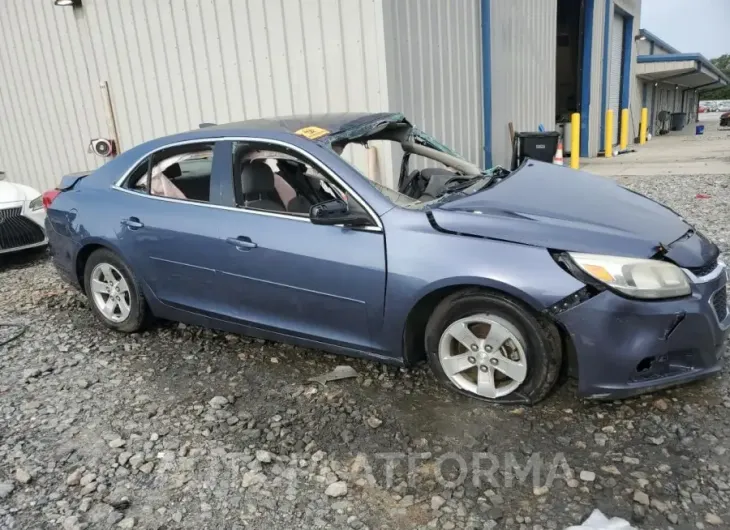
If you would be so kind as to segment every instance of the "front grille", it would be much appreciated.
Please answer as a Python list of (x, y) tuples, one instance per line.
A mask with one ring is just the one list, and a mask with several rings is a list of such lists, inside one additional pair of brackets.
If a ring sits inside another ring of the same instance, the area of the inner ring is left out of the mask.
[(11, 218), (12, 217), (16, 217), (21, 215), (22, 207), (16, 207), (13, 208), (0, 209), (0, 222), (5, 219)]
[(0, 210), (0, 250), (8, 250), (35, 244), (40, 243), (44, 240), (45, 236), (42, 229), (35, 223), (29, 219), (21, 216), (21, 207)]
[(702, 277), (714, 271), (718, 264), (717, 258), (710, 261), (704, 265), (700, 267), (692, 268), (688, 268), (688, 270), (698, 277)]
[(727, 315), (727, 293), (726, 288), (723, 288), (714, 293), (711, 300), (712, 305), (715, 311), (717, 316), (720, 321), (724, 320)]

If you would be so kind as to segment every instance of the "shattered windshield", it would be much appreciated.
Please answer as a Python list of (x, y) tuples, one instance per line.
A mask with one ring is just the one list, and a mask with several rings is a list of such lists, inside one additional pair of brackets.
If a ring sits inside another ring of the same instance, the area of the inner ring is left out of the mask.
[[(486, 170), (470, 162), (463, 156), (427, 133), (413, 126), (400, 114), (337, 133), (329, 138), (329, 146), (367, 179), (370, 184), (395, 205), (406, 208), (420, 209), (447, 201), (449, 197), (469, 195), (485, 188), (498, 180), (508, 172), (499, 167)], [(380, 167), (369, 160), (357, 159), (350, 146), (359, 145), (366, 148), (375, 147), (382, 142), (391, 143), (393, 153), (403, 152), (399, 167), (394, 167), (391, 175), (380, 174)], [(393, 187), (385, 186), (384, 182), (393, 181)]]

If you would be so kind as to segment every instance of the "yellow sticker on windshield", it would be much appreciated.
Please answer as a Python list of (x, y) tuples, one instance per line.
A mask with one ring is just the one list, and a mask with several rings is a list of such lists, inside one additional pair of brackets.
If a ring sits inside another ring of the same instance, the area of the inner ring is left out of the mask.
[(309, 139), (316, 139), (329, 134), (329, 131), (319, 127), (313, 126), (305, 127), (294, 132), (297, 134), (303, 136)]

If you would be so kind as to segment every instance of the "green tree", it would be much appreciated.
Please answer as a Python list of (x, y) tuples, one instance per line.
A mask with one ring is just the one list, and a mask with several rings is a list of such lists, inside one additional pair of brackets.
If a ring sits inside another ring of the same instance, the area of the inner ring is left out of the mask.
[[(727, 86), (710, 90), (702, 91), (701, 96), (702, 100), (725, 100), (730, 99), (730, 85)], [(730, 54), (725, 54), (717, 58), (711, 59), (711, 61), (717, 68), (730, 77)]]

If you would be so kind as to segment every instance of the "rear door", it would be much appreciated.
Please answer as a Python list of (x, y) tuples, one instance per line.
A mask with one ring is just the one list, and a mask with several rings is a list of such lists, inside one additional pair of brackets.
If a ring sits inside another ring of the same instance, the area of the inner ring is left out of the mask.
[[(221, 233), (221, 210), (212, 205), (211, 196), (212, 175), (221, 164), (218, 153), (220, 145), (210, 143), (190, 144), (157, 152), (150, 159), (145, 160), (118, 192), (120, 196), (117, 202), (121, 219), (117, 241), (136, 272), (161, 302), (180, 308), (206, 312), (216, 312), (218, 299), (215, 269), (227, 249)], [(223, 157), (227, 157), (228, 149), (222, 148)], [(229, 163), (223, 159), (223, 168)]]

